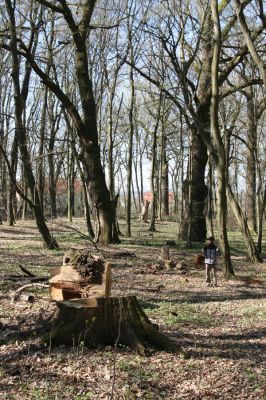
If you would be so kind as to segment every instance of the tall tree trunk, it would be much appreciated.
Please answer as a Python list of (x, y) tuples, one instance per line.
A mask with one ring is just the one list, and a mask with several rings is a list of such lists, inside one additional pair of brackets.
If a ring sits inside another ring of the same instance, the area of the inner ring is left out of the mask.
[(17, 46), (16, 30), (14, 9), (10, 0), (6, 0), (6, 4), (10, 25), (11, 43), (10, 43), (12, 59), (12, 76), (14, 88), (15, 121), (15, 134), (18, 138), (18, 143), (26, 179), (30, 192), (32, 201), (30, 202), (33, 211), (38, 229), (45, 243), (50, 250), (58, 247), (56, 240), (52, 236), (45, 222), (45, 219), (42, 210), (38, 193), (36, 189), (34, 176), (32, 170), (30, 156), (27, 145), (26, 130), (22, 120), (23, 110), (23, 103), (20, 88), (20, 67)]
[[(183, 130), (183, 121), (182, 114), (180, 114), (180, 155), (181, 159), (180, 172), (180, 178), (181, 194), (180, 215), (181, 227), (184, 219), (184, 193), (183, 189), (184, 181), (184, 160), (185, 154), (184, 149)], [(176, 199), (174, 204), (178, 204), (178, 199)], [(178, 187), (177, 190), (177, 196), (179, 195), (178, 191)]]
[[(23, 191), (25, 195), (26, 199), (28, 196), (28, 187), (24, 172), (24, 169), (22, 165), (22, 177), (23, 183), (22, 188), (23, 186)], [(24, 200), (23, 199), (22, 212), (22, 220), (26, 221), (25, 220), (27, 219), (28, 207), (28, 203)]]
[(217, 153), (217, 166), (216, 164), (218, 182), (217, 199), (217, 217), (219, 229), (219, 242), (222, 252), (222, 258), (225, 277), (229, 278), (234, 272), (231, 260), (230, 251), (227, 234), (227, 207), (226, 184), (227, 180), (226, 157), (224, 145), (220, 133), (218, 117), (219, 96), (218, 73), (220, 53), (221, 43), (221, 34), (217, 0), (211, 0), (211, 6), (213, 25), (214, 38), (212, 66), (212, 94), (210, 111), (211, 127), (211, 132), (215, 145)]
[[(201, 72), (199, 79), (197, 92), (195, 96), (197, 106), (196, 110), (192, 112), (194, 121), (191, 130), (192, 139), (191, 142), (191, 178), (190, 182), (191, 190), (191, 197), (188, 196), (188, 190), (184, 190), (184, 218), (183, 225), (181, 229), (181, 239), (186, 240), (200, 242), (206, 240), (206, 222), (204, 213), (205, 203), (208, 192), (205, 182), (205, 171), (208, 158), (206, 146), (202, 140), (202, 136), (208, 134), (210, 127), (210, 108), (211, 96), (210, 87), (211, 73), (212, 51), (212, 38), (213, 28), (210, 8), (203, 17), (203, 21), (200, 46)], [(191, 109), (189, 97), (184, 93), (187, 106)], [(188, 186), (188, 182), (184, 182), (185, 187)]]
[(263, 221), (265, 212), (266, 204), (266, 183), (265, 181), (263, 194), (262, 201), (259, 201), (258, 212), (258, 230), (257, 249), (260, 256), (261, 258), (262, 249), (262, 245), (263, 227)]
[[(205, 170), (208, 157), (206, 147), (201, 138), (196, 127), (192, 127), (191, 154), (191, 168), (188, 172), (189, 174), (184, 182), (184, 213), (183, 224), (181, 230), (181, 239), (191, 242), (195, 241), (202, 242), (206, 239), (206, 222), (204, 212), (206, 198), (208, 191), (207, 187), (205, 184)], [(205, 111), (207, 119), (207, 123), (209, 123), (209, 112)], [(201, 117), (202, 123), (204, 114), (202, 114)], [(189, 185), (190, 187), (190, 195), (189, 192)], [(204, 124), (206, 127), (206, 120)]]
[[(14, 208), (16, 193), (15, 187), (13, 183), (12, 182), (12, 178), (8, 179), (7, 192), (7, 221), (9, 226), (14, 226), (15, 222), (15, 215)], [(11, 152), (10, 164), (11, 168), (11, 172), (13, 177), (16, 177), (17, 170), (18, 154), (18, 138), (16, 133), (15, 131)]]
[(214, 216), (214, 209), (213, 205), (214, 201), (213, 196), (213, 167), (212, 162), (209, 155), (208, 166), (208, 193), (207, 208), (206, 217), (207, 231), (208, 236), (214, 236), (214, 228), (213, 224)]
[(158, 171), (157, 166), (158, 162), (157, 157), (157, 136), (160, 120), (161, 110), (162, 96), (162, 92), (160, 92), (159, 99), (157, 114), (153, 133), (152, 152), (152, 157), (151, 180), (151, 192), (152, 196), (151, 211), (151, 220), (149, 229), (152, 233), (156, 231), (155, 226), (156, 215), (158, 200), (157, 194), (158, 192)]
[(138, 143), (139, 153), (139, 163), (140, 181), (140, 190), (141, 202), (143, 205), (144, 201), (144, 192), (143, 175), (143, 152), (141, 148), (140, 139)]
[(44, 146), (45, 139), (46, 123), (47, 103), (48, 89), (49, 88), (45, 87), (44, 88), (44, 92), (42, 108), (41, 112), (40, 127), (40, 133), (39, 144), (37, 164), (37, 177), (36, 181), (40, 200), (40, 205), (43, 211), (44, 203), (44, 195), (45, 175), (44, 177), (45, 171)]
[(133, 161), (135, 176), (136, 187), (138, 199), (137, 206), (137, 212), (140, 213), (141, 209), (141, 202), (142, 204), (141, 198), (141, 194), (139, 185), (138, 170), (138, 151), (136, 146), (136, 158), (134, 162)]
[(51, 213), (51, 217), (53, 218), (57, 218), (57, 207), (56, 188), (55, 176), (54, 165), (54, 158), (52, 153), (51, 153), (49, 154), (48, 155), (48, 159), (49, 179), (48, 187), (49, 191), (49, 197)]
[(162, 121), (161, 143), (161, 186), (160, 184), (161, 190), (161, 202), (162, 216), (169, 216), (169, 170), (167, 156), (167, 152), (166, 145), (167, 139), (165, 131), (164, 122), (164, 118)]
[(75, 160), (77, 164), (77, 166), (82, 183), (83, 194), (84, 202), (85, 219), (87, 228), (88, 236), (93, 239), (94, 239), (95, 236), (91, 220), (91, 215), (89, 203), (87, 187), (86, 188), (86, 183), (83, 171), (81, 167), (80, 162), (78, 158), (78, 154), (74, 143), (72, 148), (74, 156), (75, 156)]
[(246, 88), (247, 112), (247, 137), (246, 141), (247, 143), (246, 156), (247, 160), (246, 179), (246, 203), (247, 221), (250, 231), (256, 232), (257, 228), (256, 219), (256, 129), (255, 112), (254, 96), (252, 87), (248, 87), (250, 88)]
[(68, 140), (72, 141), (71, 142), (71, 144), (68, 148), (67, 165), (67, 216), (69, 221), (72, 222), (72, 219), (75, 213), (74, 214), (75, 200), (75, 182), (74, 184), (75, 179), (74, 168), (75, 168), (74, 163), (75, 165), (73, 150), (73, 146), (71, 133), (69, 131), (69, 135)]
[[(236, 12), (237, 17), (243, 36), (245, 42), (251, 56), (254, 62), (258, 68), (260, 72), (261, 77), (263, 81), (263, 86), (264, 100), (266, 97), (266, 74), (265, 61), (260, 55), (255, 46), (255, 42), (250, 31), (249, 30), (244, 13), (245, 2), (241, 2), (240, 0), (233, 0), (233, 4)], [(265, 13), (262, 17), (263, 21), (264, 31), (265, 29)], [(263, 7), (262, 10), (263, 13)]]
[(237, 220), (242, 233), (246, 248), (247, 252), (247, 258), (252, 262), (260, 262), (261, 258), (254, 242), (247, 223), (247, 220), (244, 214), (243, 210), (239, 204), (229, 184), (227, 184), (227, 191), (230, 204), (231, 207), (234, 213)]
[[(135, 90), (134, 75), (133, 68), (131, 65), (130, 70), (130, 78), (131, 96), (131, 100), (129, 114), (129, 140), (128, 151), (127, 174), (127, 196), (126, 219), (126, 235), (131, 238), (131, 204), (132, 200), (131, 198), (132, 176), (132, 170), (133, 148), (134, 122), (134, 117), (133, 117), (135, 101)], [(129, 28), (129, 33), (130, 51), (130, 55), (133, 62), (133, 53), (132, 44), (131, 31)]]

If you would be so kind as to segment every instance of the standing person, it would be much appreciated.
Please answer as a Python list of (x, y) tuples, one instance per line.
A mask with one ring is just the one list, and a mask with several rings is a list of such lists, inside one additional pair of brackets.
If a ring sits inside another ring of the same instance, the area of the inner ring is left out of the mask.
[(206, 280), (207, 286), (217, 286), (217, 276), (216, 265), (218, 249), (216, 245), (214, 243), (214, 239), (212, 236), (207, 238), (207, 245), (204, 246), (203, 251), (203, 255), (205, 258), (206, 276)]

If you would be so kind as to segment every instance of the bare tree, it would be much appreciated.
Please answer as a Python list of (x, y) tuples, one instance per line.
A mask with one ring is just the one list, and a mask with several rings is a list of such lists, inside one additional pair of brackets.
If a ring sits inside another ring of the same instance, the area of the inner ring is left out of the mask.
[[(42, 207), (31, 165), (30, 155), (28, 150), (25, 126), (23, 122), (23, 113), (28, 92), (28, 86), (31, 70), (29, 63), (26, 70), (26, 74), (22, 90), (20, 87), (20, 71), (19, 52), (17, 46), (18, 41), (17, 36), (15, 17), (15, 10), (10, 0), (6, 0), (6, 7), (9, 18), (10, 40), (10, 48), (12, 59), (12, 75), (14, 91), (15, 117), (15, 136), (17, 139), (24, 169), (25, 175), (30, 192), (32, 201), (28, 201), (34, 214), (38, 228), (48, 248), (53, 249), (58, 247), (56, 240), (51, 235), (44, 218)], [(35, 52), (34, 47), (36, 48), (38, 38), (35, 35), (35, 31), (33, 28), (28, 48)], [(15, 178), (11, 168), (10, 172), (12, 176), (11, 178), (14, 183)]]

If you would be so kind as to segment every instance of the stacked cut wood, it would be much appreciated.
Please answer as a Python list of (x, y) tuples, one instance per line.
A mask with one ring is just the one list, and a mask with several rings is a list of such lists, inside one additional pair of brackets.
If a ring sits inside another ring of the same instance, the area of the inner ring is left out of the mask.
[(91, 255), (88, 251), (70, 251), (65, 254), (63, 260), (63, 266), (56, 268), (51, 271), (52, 278), (49, 280), (50, 286), (50, 292), (52, 299), (57, 301), (66, 300), (77, 298), (106, 297), (110, 297), (111, 287), (111, 265), (100, 257)]
[(200, 254), (196, 254), (193, 259), (194, 265), (196, 269), (200, 269), (200, 268), (204, 267), (204, 260), (205, 260), (204, 256)]

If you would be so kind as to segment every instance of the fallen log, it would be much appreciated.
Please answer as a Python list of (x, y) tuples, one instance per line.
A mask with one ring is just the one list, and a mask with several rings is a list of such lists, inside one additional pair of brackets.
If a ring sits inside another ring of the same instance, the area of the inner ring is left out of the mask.
[(48, 332), (43, 338), (46, 343), (51, 343), (52, 346), (64, 345), (77, 346), (82, 342), (85, 346), (92, 347), (99, 345), (114, 345), (118, 343), (128, 346), (136, 350), (142, 355), (146, 354), (147, 346), (151, 345), (161, 350), (183, 353), (180, 347), (172, 341), (166, 336), (159, 332), (158, 327), (149, 320), (139, 304), (135, 296), (128, 297), (91, 298), (87, 299), (74, 299), (57, 303), (56, 311), (46, 323), (46, 329)]

